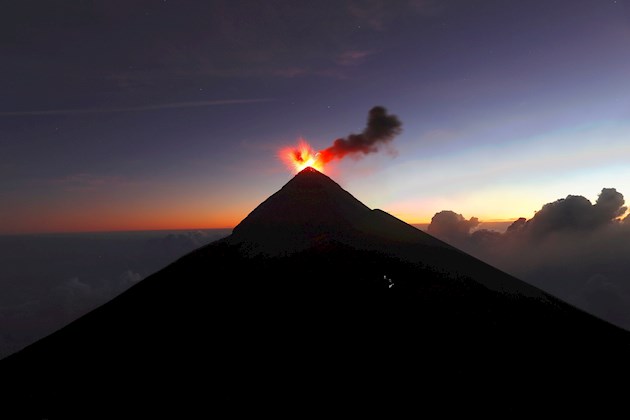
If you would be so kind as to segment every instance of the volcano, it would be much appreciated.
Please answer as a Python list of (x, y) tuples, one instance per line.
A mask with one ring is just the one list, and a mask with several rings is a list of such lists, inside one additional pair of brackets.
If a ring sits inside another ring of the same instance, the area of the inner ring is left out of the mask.
[(18, 418), (118, 417), (147, 418), (173, 411), (178, 418), (216, 413), (292, 415), (346, 413), (386, 413), (405, 409), (417, 414), (438, 408), (442, 413), (499, 412), (539, 412), (541, 405), (558, 413), (585, 412), (588, 406), (557, 394), (556, 389), (586, 389), (628, 375), (629, 333), (587, 314), (432, 237), (385, 212), (368, 208), (328, 177), (307, 167), (250, 213), (228, 237), (198, 249), (152, 275), (104, 305), (23, 350), (0, 361), (0, 374), (5, 410), (13, 410)]

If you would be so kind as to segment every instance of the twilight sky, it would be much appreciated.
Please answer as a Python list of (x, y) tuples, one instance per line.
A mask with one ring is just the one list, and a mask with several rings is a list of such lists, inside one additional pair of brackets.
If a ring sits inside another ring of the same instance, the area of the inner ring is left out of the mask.
[(3, 7), (0, 16), (0, 233), (232, 227), (293, 176), (277, 158), (277, 151), (303, 137), (317, 150), (329, 147), (336, 138), (361, 131), (372, 106), (383, 105), (403, 122), (403, 132), (391, 143), (396, 150), (330, 163), (325, 172), (370, 208), (380, 208), (410, 223), (428, 222), (437, 211), (448, 209), (483, 220), (529, 218), (544, 204), (574, 193), (594, 201), (604, 186), (630, 196), (630, 0), (426, 0), (266, 1), (106, 0), (78, 1), (19, 0)]

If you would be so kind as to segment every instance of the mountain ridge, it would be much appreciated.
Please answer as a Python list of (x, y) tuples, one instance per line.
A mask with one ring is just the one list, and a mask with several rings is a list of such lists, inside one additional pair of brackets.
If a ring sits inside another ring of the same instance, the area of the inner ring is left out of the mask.
[[(628, 334), (483, 263), (380, 210), (371, 210), (321, 172), (303, 171), (252, 211), (235, 229), (231, 236), (195, 250), (130, 288), (121, 295), (60, 330), (0, 362), (0, 374), (5, 380), (1, 390), (13, 407), (22, 407), (28, 418), (76, 417), (90, 407), (102, 407), (109, 383), (115, 382), (121, 401), (108, 401), (116, 411), (128, 404), (143, 413), (155, 415), (169, 409), (191, 413), (239, 407), (246, 401), (259, 411), (273, 412), (314, 407), (327, 410), (359, 403), (367, 410), (375, 405), (384, 410), (405, 407), (416, 413), (435, 403), (421, 398), (423, 382), (437, 383), (456, 377), (465, 384), (454, 399), (475, 391), (476, 378), (485, 377), (493, 391), (504, 399), (494, 400), (492, 411), (500, 412), (515, 403), (526, 413), (530, 394), (510, 393), (529, 381), (539, 382), (540, 372), (553, 372), (553, 383), (572, 386), (612, 375), (622, 379), (630, 341)], [(448, 410), (464, 414), (468, 407), (454, 405)], [(69, 392), (79, 398), (71, 403), (64, 398)], [(190, 376), (204, 378), (200, 389)], [(360, 395), (358, 399), (348, 397), (348, 388)], [(566, 415), (565, 405), (555, 405)]]
[[(416, 228), (380, 209), (371, 209), (359, 201), (330, 178), (313, 168), (307, 167), (294, 176), (289, 182), (254, 209), (235, 229), (227, 241), (233, 244), (248, 243), (250, 252), (268, 255), (281, 255), (306, 249), (324, 240), (335, 240), (358, 249), (374, 250), (386, 253), (398, 248), (397, 252), (405, 254), (407, 258), (449, 271), (453, 265), (458, 265), (466, 272), (473, 270), (480, 273), (476, 279), (489, 288), (508, 293), (517, 293), (548, 300), (548, 295), (541, 290), (505, 274), (499, 276), (495, 274), (497, 270), (442, 241)], [(452, 259), (461, 260), (454, 264)], [(409, 249), (409, 245), (414, 245), (414, 249)]]

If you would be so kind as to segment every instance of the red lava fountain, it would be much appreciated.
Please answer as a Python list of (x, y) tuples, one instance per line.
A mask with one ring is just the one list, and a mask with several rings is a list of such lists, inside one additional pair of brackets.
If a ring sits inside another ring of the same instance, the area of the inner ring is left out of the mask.
[(367, 125), (360, 134), (351, 134), (343, 138), (336, 139), (331, 146), (318, 152), (314, 151), (304, 139), (300, 138), (296, 147), (286, 147), (280, 150), (279, 156), (291, 170), (297, 173), (307, 167), (311, 167), (322, 172), (325, 164), (335, 159), (342, 159), (346, 156), (360, 156), (378, 152), (381, 146), (385, 146), (391, 142), (395, 136), (401, 132), (401, 121), (394, 115), (388, 114), (386, 109), (381, 106), (375, 106), (369, 111)]
[(300, 138), (297, 146), (291, 146), (280, 149), (279, 155), (280, 159), (285, 163), (290, 170), (297, 173), (307, 167), (311, 167), (323, 173), (325, 161), (320, 158), (320, 153), (314, 151), (312, 148), (304, 139)]

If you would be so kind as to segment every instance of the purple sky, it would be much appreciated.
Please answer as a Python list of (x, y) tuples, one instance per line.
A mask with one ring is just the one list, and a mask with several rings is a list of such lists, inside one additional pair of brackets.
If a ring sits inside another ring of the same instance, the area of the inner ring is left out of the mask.
[(325, 149), (337, 138), (363, 129), (370, 108), (380, 104), (403, 121), (403, 133), (392, 142), (398, 154), (383, 153), (356, 160), (349, 158), (330, 167), (326, 172), (370, 208), (381, 208), (411, 223), (428, 222), (433, 214), (446, 208), (484, 220), (529, 217), (545, 203), (575, 193), (594, 200), (604, 186), (630, 195), (630, 97), (627, 92), (630, 69), (630, 3), (624, 0), (440, 1), (228, 1), (114, 0), (74, 1), (21, 0), (2, 7), (0, 25), (0, 233), (232, 226), (293, 176), (277, 158), (277, 150), (304, 137), (317, 149)]

